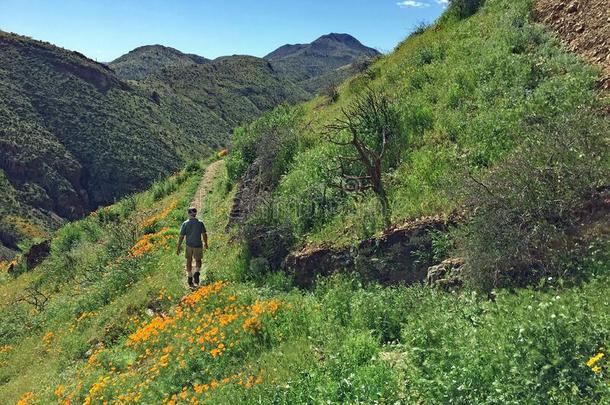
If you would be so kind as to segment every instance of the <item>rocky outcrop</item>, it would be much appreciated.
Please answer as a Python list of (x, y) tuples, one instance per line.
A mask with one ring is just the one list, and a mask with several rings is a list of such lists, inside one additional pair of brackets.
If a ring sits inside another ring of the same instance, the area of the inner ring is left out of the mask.
[(49, 240), (44, 241), (33, 245), (30, 249), (24, 256), (27, 270), (29, 271), (34, 269), (44, 261), (50, 254), (51, 244)]
[(432, 266), (428, 268), (426, 279), (426, 285), (432, 287), (438, 287), (445, 290), (454, 290), (462, 286), (463, 282), (461, 274), (463, 270), (465, 261), (461, 258), (449, 258), (437, 265)]
[(440, 217), (426, 217), (418, 220), (409, 222), (386, 231), (382, 235), (365, 240), (354, 247), (344, 248), (335, 248), (327, 246), (308, 246), (303, 249), (288, 256), (284, 263), (284, 270), (293, 275), (296, 283), (301, 287), (310, 287), (317, 277), (329, 275), (340, 272), (355, 272), (365, 281), (376, 281), (386, 285), (393, 284), (411, 284), (425, 281), (428, 274), (428, 269), (432, 264), (432, 231), (446, 231), (448, 226), (454, 222), (453, 218), (447, 219)]

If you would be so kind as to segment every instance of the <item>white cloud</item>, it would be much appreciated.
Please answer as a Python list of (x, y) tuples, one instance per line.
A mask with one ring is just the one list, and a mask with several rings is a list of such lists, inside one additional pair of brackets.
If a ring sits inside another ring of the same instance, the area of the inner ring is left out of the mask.
[(396, 3), (399, 7), (403, 8), (412, 7), (418, 8), (427, 7), (429, 6), (429, 4), (418, 1), (410, 0), (407, 0)]
[(449, 0), (435, 0), (436, 2), (437, 3), (443, 5), (447, 5), (449, 2)]

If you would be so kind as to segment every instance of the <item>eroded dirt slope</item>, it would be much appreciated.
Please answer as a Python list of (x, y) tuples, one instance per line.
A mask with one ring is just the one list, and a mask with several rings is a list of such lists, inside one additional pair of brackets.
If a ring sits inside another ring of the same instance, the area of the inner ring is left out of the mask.
[(595, 64), (601, 65), (604, 71), (601, 83), (604, 88), (610, 89), (610, 0), (580, 0), (574, 1), (540, 0), (535, 4), (534, 13), (536, 20), (546, 25), (555, 32), (562, 41), (573, 51)]

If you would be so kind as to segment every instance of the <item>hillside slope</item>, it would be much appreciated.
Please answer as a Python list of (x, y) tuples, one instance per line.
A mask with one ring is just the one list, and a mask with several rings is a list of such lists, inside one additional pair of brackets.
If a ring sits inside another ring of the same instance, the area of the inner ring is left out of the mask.
[(250, 121), (263, 112), (267, 111), (283, 102), (294, 103), (308, 99), (308, 94), (292, 83), (276, 75), (268, 62), (258, 58), (247, 56), (231, 56), (217, 59), (206, 64), (177, 67), (163, 70), (143, 80), (138, 84), (145, 88), (156, 89), (163, 89), (167, 92), (186, 98), (196, 104), (214, 112), (225, 124), (224, 134), (229, 134), (234, 126)]
[[(62, 229), (53, 242), (53, 255), (34, 272), (0, 280), (0, 378), (0, 398), (9, 403), (43, 404), (57, 402), (101, 404), (110, 400), (132, 403), (200, 404), (263, 403), (297, 404), (314, 403), (440, 403), (448, 398), (461, 403), (530, 402), (537, 403), (601, 403), (609, 397), (607, 376), (592, 369), (609, 365), (605, 360), (609, 318), (607, 253), (584, 264), (583, 271), (598, 272), (597, 278), (573, 288), (550, 284), (546, 290), (498, 291), (493, 302), (468, 292), (456, 294), (419, 286), (385, 288), (343, 276), (319, 281), (312, 291), (293, 290), (291, 277), (269, 271), (253, 261), (249, 263), (236, 233), (226, 233), (227, 218), (236, 190), (228, 191), (224, 162), (215, 163), (216, 176), (203, 193), (201, 216), (206, 221), (211, 247), (204, 255), (206, 285), (192, 292), (184, 284), (183, 259), (174, 254), (178, 228), (203, 172), (184, 172), (162, 184), (169, 194), (148, 192), (123, 201)], [(134, 232), (132, 240), (123, 236)]]
[(16, 35), (0, 32), (0, 181), (3, 185), (0, 207), (0, 257), (6, 257), (18, 248), (19, 243), (43, 237), (64, 221), (76, 219), (98, 206), (108, 204), (131, 192), (142, 189), (181, 166), (185, 160), (197, 159), (226, 144), (233, 128), (284, 102), (295, 103), (309, 96), (296, 86), (275, 75), (268, 63), (259, 58), (231, 57), (211, 62), (167, 48), (152, 47), (140, 48), (119, 64), (119, 71), (132, 69), (133, 58), (144, 62), (137, 67), (147, 71), (146, 79), (127, 83), (117, 76), (110, 68), (92, 61), (79, 54)]
[(558, 2), (546, 0), (536, 1), (534, 12), (536, 19), (547, 25), (563, 40), (572, 51), (581, 55), (592, 63), (601, 65), (605, 73), (601, 79), (602, 86), (610, 90), (610, 17), (608, 11), (610, 4), (605, 0), (585, 0), (577, 2)]
[[(3, 178), (12, 185), (2, 190), (2, 243), (15, 248), (15, 240), (54, 226), (61, 219), (76, 219), (93, 208), (110, 202), (130, 192), (143, 188), (160, 176), (164, 176), (182, 165), (192, 152), (199, 156), (210, 151), (205, 136), (176, 125), (145, 92), (138, 91), (117, 78), (109, 69), (76, 53), (62, 50), (51, 45), (6, 33), (0, 33), (0, 132), (0, 166)], [(20, 229), (20, 222), (30, 222), (36, 232)], [(26, 219), (18, 221), (11, 217)]]

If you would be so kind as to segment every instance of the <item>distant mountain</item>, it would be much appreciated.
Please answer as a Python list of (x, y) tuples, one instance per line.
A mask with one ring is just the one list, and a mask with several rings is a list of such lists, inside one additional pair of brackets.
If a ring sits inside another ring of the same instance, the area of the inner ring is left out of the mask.
[(269, 62), (256, 57), (235, 55), (216, 59), (204, 64), (176, 67), (164, 69), (143, 80), (138, 84), (171, 98), (177, 96), (183, 97), (198, 105), (213, 111), (225, 124), (229, 132), (233, 127), (252, 120), (253, 118), (283, 102), (294, 103), (306, 100), (309, 95), (298, 86), (286, 80), (275, 73)]
[[(375, 49), (362, 45), (357, 39), (350, 35), (333, 33), (321, 37), (309, 44), (285, 45), (267, 55), (263, 59), (269, 63), (272, 69), (269, 74), (297, 85), (311, 96), (330, 84), (338, 84), (355, 73), (352, 65), (361, 61), (371, 59), (381, 55)], [(159, 45), (151, 45), (137, 48), (109, 63), (109, 67), (121, 78), (127, 80), (142, 80), (158, 74), (165, 70), (173, 70), (200, 65), (214, 65), (218, 66), (218, 62), (233, 57), (221, 57), (213, 61), (197, 55), (185, 54), (175, 49)], [(260, 58), (249, 57), (248, 61), (252, 62)], [(197, 86), (197, 82), (189, 84)], [(238, 71), (240, 66), (235, 66)]]
[(185, 54), (173, 48), (167, 47), (160, 45), (150, 45), (137, 48), (111, 62), (108, 64), (115, 73), (124, 80), (140, 80), (151, 74), (158, 72), (165, 68), (172, 67), (180, 67), (207, 63), (209, 60), (203, 57), (192, 54)]
[[(329, 77), (336, 77), (329, 82), (339, 82), (347, 77), (341, 73), (349, 73), (347, 66), (359, 60), (375, 58), (381, 54), (373, 48), (365, 46), (352, 36), (347, 34), (332, 33), (322, 36), (309, 44), (284, 45), (264, 57), (280, 75), (294, 82), (306, 87), (305, 83), (312, 83), (312, 79), (331, 74)], [(309, 87), (309, 91), (316, 90), (316, 85)]]
[[(0, 256), (6, 256), (5, 247), (15, 250), (20, 240), (42, 236), (65, 221), (75, 219), (98, 207), (149, 185), (157, 178), (166, 176), (183, 165), (186, 160), (203, 158), (212, 150), (226, 144), (235, 125), (247, 121), (285, 101), (294, 102), (307, 98), (307, 94), (298, 87), (275, 74), (269, 63), (259, 58), (235, 56), (202, 63), (175, 63), (159, 70), (154, 68), (143, 80), (126, 83), (110, 69), (79, 54), (28, 38), (0, 31)], [(178, 53), (167, 51), (179, 60), (186, 61)]]

